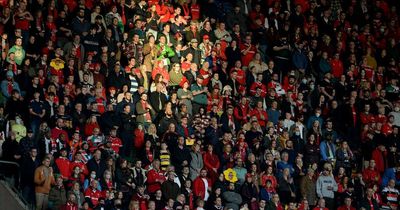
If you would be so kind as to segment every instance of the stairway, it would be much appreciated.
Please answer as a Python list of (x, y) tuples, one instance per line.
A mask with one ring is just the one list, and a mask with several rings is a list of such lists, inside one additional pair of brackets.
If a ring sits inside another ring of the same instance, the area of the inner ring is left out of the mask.
[(21, 199), (18, 193), (15, 188), (11, 187), (8, 183), (0, 179), (0, 209), (15, 210), (28, 210), (28, 206)]

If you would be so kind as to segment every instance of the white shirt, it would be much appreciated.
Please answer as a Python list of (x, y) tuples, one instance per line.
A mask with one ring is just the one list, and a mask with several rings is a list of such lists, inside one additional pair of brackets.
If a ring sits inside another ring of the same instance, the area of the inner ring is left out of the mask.
[(209, 187), (207, 179), (203, 178), (202, 179), (202, 180), (205, 186), (205, 192), (204, 201), (207, 201), (209, 197), (208, 188)]

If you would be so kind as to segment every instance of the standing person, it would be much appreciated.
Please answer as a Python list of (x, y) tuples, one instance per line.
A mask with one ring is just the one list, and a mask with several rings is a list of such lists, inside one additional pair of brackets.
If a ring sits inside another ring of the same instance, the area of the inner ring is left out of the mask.
[(211, 184), (211, 180), (208, 178), (207, 177), (207, 170), (205, 169), (201, 169), (200, 174), (193, 182), (193, 192), (195, 196), (196, 197), (205, 201), (207, 201), (210, 195), (211, 190), (212, 188)]
[(123, 111), (121, 114), (120, 122), (121, 124), (120, 131), (120, 135), (123, 143), (123, 147), (122, 147), (120, 152), (121, 156), (128, 158), (131, 156), (131, 151), (133, 147), (133, 141), (132, 137), (134, 132), (134, 123), (135, 121), (133, 115), (131, 115), (131, 108), (129, 104), (125, 104)]
[(51, 184), (55, 184), (55, 180), (53, 174), (53, 169), (50, 165), (51, 160), (49, 157), (45, 157), (42, 162), (42, 165), (38, 167), (35, 171), (34, 177), (34, 181), (36, 185), (35, 187), (36, 205), (36, 209), (41, 210), (46, 210), (48, 206), (48, 201), (49, 193), (51, 188)]
[(164, 200), (165, 201), (169, 201), (169, 199), (171, 199), (175, 200), (180, 192), (180, 188), (178, 184), (174, 182), (175, 174), (173, 171), (169, 171), (168, 174), (167, 180), (161, 185), (161, 189)]
[(66, 193), (63, 182), (63, 178), (60, 176), (59, 175), (56, 179), (56, 185), (54, 185), (51, 189), (49, 193), (49, 209), (60, 209), (61, 206), (67, 202)]
[(208, 88), (202, 85), (203, 83), (203, 75), (202, 77), (201, 75), (196, 78), (196, 83), (191, 85), (191, 88), (193, 97), (192, 101), (193, 109), (193, 115), (198, 113), (201, 107), (205, 108), (208, 102), (207, 96), (208, 90)]
[(315, 173), (314, 169), (310, 168), (309, 168), (307, 172), (307, 175), (302, 178), (300, 186), (301, 194), (308, 202), (310, 206), (315, 206), (317, 202), (316, 187), (315, 181), (314, 177)]
[(190, 178), (191, 180), (195, 180), (200, 174), (204, 166), (203, 162), (203, 158), (200, 149), (200, 145), (198, 144), (194, 144), (192, 147), (192, 152), (190, 153), (191, 157), (190, 166)]
[(329, 210), (333, 210), (334, 208), (334, 192), (338, 191), (338, 186), (332, 174), (332, 166), (328, 163), (324, 164), (324, 169), (322, 173), (317, 180), (316, 186), (317, 192), (318, 197), (324, 199), (326, 203), (326, 205)]
[(35, 192), (34, 175), (36, 168), (40, 165), (40, 161), (38, 157), (37, 158), (38, 153), (37, 148), (30, 148), (29, 155), (29, 156), (24, 158), (21, 165), (20, 170), (21, 168), (21, 175), (23, 172), (24, 176), (21, 176), (20, 183), (20, 187), (22, 191), (22, 195), (27, 202), (31, 205), (34, 205), (35, 201), (35, 196), (34, 198)]

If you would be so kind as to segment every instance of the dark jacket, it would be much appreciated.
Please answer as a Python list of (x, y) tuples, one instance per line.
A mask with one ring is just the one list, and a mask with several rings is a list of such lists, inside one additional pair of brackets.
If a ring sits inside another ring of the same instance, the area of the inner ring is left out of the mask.
[(178, 194), (180, 193), (180, 189), (178, 184), (177, 184), (173, 181), (167, 180), (161, 185), (161, 189), (163, 196), (164, 200), (167, 201), (170, 199), (176, 200)]
[[(167, 103), (167, 99), (166, 95), (160, 92), (155, 91), (155, 92), (150, 93), (149, 98), (150, 103), (156, 113), (158, 113), (164, 108), (166, 101)], [(162, 106), (160, 110), (159, 103), (161, 100), (161, 104)]]
[(362, 207), (366, 209), (367, 210), (371, 210), (370, 203), (371, 201), (374, 208), (375, 209), (379, 209), (379, 206), (375, 199), (368, 200), (366, 197), (362, 202), (361, 200), (360, 208)]
[(61, 206), (67, 202), (66, 196), (66, 192), (64, 187), (59, 188), (58, 186), (53, 186), (50, 191), (49, 194), (49, 209), (55, 209), (53, 210), (60, 209)]
[(100, 159), (99, 163), (97, 163), (94, 157), (87, 162), (87, 167), (89, 171), (89, 172), (94, 171), (96, 172), (97, 177), (103, 177), (104, 172), (106, 169), (106, 165), (105, 161)]

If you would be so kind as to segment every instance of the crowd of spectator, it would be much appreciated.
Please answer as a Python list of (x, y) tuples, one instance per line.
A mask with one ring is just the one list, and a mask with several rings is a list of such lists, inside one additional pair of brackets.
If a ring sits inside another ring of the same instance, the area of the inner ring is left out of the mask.
[(281, 210), (285, 209), (346, 210), (398, 209), (400, 198), (400, 146), (399, 137), (400, 115), (399, 79), (400, 57), (400, 1), (394, 0), (99, 0), (0, 0), (1, 67), (0, 72), (0, 159), (19, 164), (18, 170), (4, 162), (0, 165), (3, 178), (12, 181), (27, 202), (37, 210), (55, 209), (158, 210), (182, 209), (191, 210)]

